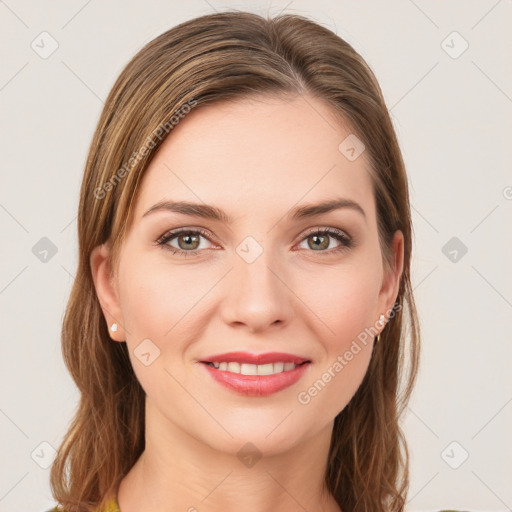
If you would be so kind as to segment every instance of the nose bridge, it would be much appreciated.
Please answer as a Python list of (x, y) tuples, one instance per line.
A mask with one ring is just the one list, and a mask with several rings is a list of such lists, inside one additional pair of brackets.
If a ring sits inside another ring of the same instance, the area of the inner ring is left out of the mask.
[(228, 289), (227, 295), (224, 299), (224, 306), (223, 313), (225, 321), (229, 323), (244, 323), (252, 330), (260, 330), (275, 323), (286, 323), (290, 320), (292, 311), (291, 294), (286, 285), (286, 274), (283, 270), (284, 267), (272, 250), (266, 249), (252, 237), (248, 237), (236, 248), (236, 252), (233, 256), (233, 269), (230, 273), (232, 285)]

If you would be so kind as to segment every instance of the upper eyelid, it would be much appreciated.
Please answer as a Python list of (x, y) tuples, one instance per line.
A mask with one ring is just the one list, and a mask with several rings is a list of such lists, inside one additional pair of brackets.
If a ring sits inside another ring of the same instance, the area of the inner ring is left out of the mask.
[[(210, 234), (210, 231), (204, 228), (194, 227), (183, 227), (181, 228), (175, 228), (167, 231), (157, 239), (157, 242), (163, 240), (175, 237), (183, 233), (187, 233), (191, 232), (208, 239), (212, 243), (219, 244), (216, 241), (216, 237)], [(333, 226), (324, 226), (320, 225), (306, 230), (301, 236), (299, 242), (319, 231), (332, 231), (336, 233), (340, 232), (347, 237), (348, 240), (353, 240), (353, 237), (345, 229), (337, 228)]]
[(173, 236), (178, 235), (184, 233), (196, 233), (200, 235), (205, 237), (209, 236), (211, 238), (215, 239), (216, 237), (212, 235), (210, 231), (205, 228), (193, 227), (183, 227), (177, 228), (170, 229), (164, 232), (158, 239), (163, 239), (169, 236)]

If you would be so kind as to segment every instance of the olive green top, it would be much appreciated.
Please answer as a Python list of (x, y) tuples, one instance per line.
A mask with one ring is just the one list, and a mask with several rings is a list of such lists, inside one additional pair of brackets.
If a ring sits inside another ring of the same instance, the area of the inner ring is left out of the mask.
[[(113, 496), (102, 509), (98, 509), (94, 511), (96, 512), (120, 512), (119, 506), (117, 502), (116, 496)], [(46, 512), (66, 512), (60, 508), (54, 507), (54, 508)], [(459, 511), (451, 510), (442, 510), (438, 512), (457, 512)]]
[[(94, 511), (95, 512), (120, 512), (119, 506), (117, 502), (116, 496), (113, 496), (107, 503), (103, 508), (99, 508)], [(54, 507), (54, 508), (46, 512), (65, 512), (63, 508)]]

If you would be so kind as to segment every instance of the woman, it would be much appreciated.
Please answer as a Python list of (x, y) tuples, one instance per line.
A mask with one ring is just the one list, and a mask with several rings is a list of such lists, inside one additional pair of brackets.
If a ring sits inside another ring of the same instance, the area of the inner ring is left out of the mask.
[(127, 65), (111, 90), (92, 141), (82, 184), (78, 217), (79, 263), (62, 330), (63, 357), (81, 393), (80, 405), (51, 470), (52, 494), (64, 510), (141, 512), (170, 510), (209, 511), (403, 511), (409, 482), (407, 450), (398, 419), (409, 398), (418, 367), (419, 327), (410, 281), (412, 234), (406, 172), (397, 141), (377, 80), (360, 55), (336, 34), (303, 17), (288, 14), (269, 19), (235, 10), (189, 20), (150, 41)]

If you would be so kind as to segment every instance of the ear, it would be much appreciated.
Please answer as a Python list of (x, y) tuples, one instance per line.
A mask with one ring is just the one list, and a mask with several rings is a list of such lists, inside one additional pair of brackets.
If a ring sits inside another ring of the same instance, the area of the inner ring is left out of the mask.
[[(97, 296), (99, 301), (106, 321), (109, 334), (116, 341), (126, 341), (125, 330), (123, 327), (124, 323), (119, 302), (118, 293), (112, 270), (109, 264), (108, 257), (110, 249), (105, 243), (94, 248), (90, 256), (90, 263), (92, 275)], [(112, 332), (111, 328), (113, 323), (117, 324), (117, 330)]]
[(402, 231), (398, 230), (394, 235), (391, 246), (391, 268), (385, 268), (385, 273), (381, 289), (379, 293), (379, 299), (378, 301), (380, 309), (378, 316), (384, 314), (385, 318), (385, 322), (382, 328), (386, 325), (398, 295), (403, 268), (404, 258), (404, 239)]

